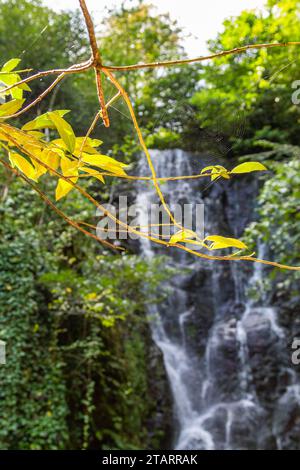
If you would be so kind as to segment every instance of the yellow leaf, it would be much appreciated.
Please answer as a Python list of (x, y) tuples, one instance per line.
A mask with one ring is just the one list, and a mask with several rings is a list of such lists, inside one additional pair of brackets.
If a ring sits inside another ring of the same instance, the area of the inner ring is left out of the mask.
[(63, 175), (66, 175), (67, 172), (69, 172), (69, 170), (74, 169), (78, 171), (78, 165), (77, 161), (72, 160), (66, 157), (65, 157), (61, 159), (61, 163), (60, 164), (62, 171)]
[[(99, 146), (102, 142), (102, 141), (94, 139), (87, 139), (83, 148), (81, 148), (85, 138), (83, 137), (78, 137), (80, 138), (76, 138), (75, 148), (73, 152), (72, 153), (73, 155), (79, 157), (82, 153), (95, 154), (95, 148), (93, 147)], [(61, 139), (54, 139), (56, 140), (52, 140), (51, 145), (55, 147), (60, 147), (58, 148), (65, 150), (63, 151), (68, 150), (68, 148), (65, 142)]]
[(36, 177), (37, 179), (41, 176), (45, 174), (48, 170), (42, 165), (35, 161), (36, 162), (33, 162), (35, 169)]
[(87, 140), (85, 137), (78, 137), (77, 139), (76, 137), (76, 142), (75, 151), (80, 152), (83, 144), (85, 141), (85, 144), (83, 148), (82, 147), (82, 152), (93, 154), (95, 153), (95, 148), (100, 146), (103, 142), (101, 140), (88, 138)]
[(72, 128), (69, 123), (62, 118), (56, 111), (48, 112), (48, 116), (55, 126), (61, 138), (67, 146), (67, 150), (71, 153), (74, 151), (76, 142), (76, 138)]
[(44, 149), (41, 155), (40, 160), (41, 160), (49, 167), (54, 170), (57, 170), (60, 161), (60, 157), (56, 152), (51, 149), (46, 149), (48, 148)]
[(1, 70), (3, 72), (10, 72), (15, 69), (18, 65), (20, 63), (21, 59), (16, 58), (12, 58), (14, 59), (11, 59), (4, 64)]
[(55, 198), (56, 196), (56, 201), (60, 200), (60, 199), (68, 194), (73, 188), (73, 186), (64, 180), (65, 179), (60, 178), (57, 185), (56, 189)]
[(213, 243), (208, 247), (210, 250), (226, 248), (233, 247), (241, 249), (247, 249), (247, 246), (241, 241), (237, 239), (231, 238), (215, 235), (210, 235), (212, 236), (208, 236), (202, 241), (209, 241)]
[[(55, 124), (53, 122), (50, 118), (49, 113), (44, 113), (33, 120), (23, 125), (22, 130), (26, 131), (43, 129), (46, 128), (52, 129), (56, 128)], [(55, 113), (60, 116), (63, 116), (69, 112), (69, 110), (56, 110)]]
[[(42, 163), (38, 163), (35, 158), (31, 158), (33, 164), (36, 170), (36, 174), (38, 178), (43, 175), (47, 172), (49, 168), (55, 170), (58, 168), (60, 159), (58, 155), (50, 149), (46, 148), (45, 148), (38, 154), (34, 152), (36, 157), (42, 162), (46, 165), (45, 167)], [(50, 172), (51, 174), (51, 169)]]
[(224, 167), (220, 165), (217, 165), (213, 166), (209, 166), (202, 169), (201, 174), (208, 173), (210, 174), (212, 182), (213, 181), (220, 177), (222, 177), (226, 179), (229, 179), (230, 177), (227, 169)]
[[(0, 95), (4, 95), (5, 96), (9, 95), (14, 99), (22, 99), (23, 97), (23, 91), (21, 87), (22, 86), (16, 86), (11, 89), (6, 91), (4, 89), (4, 91), (0, 89)], [(20, 77), (16, 74), (8, 74), (4, 75), (0, 75), (0, 82), (2, 82), (6, 87), (12, 85), (16, 84), (20, 79)]]
[(40, 140), (45, 138), (45, 134), (43, 132), (37, 131), (28, 131), (28, 135), (32, 135), (31, 136), (36, 138), (36, 139)]
[(175, 244), (178, 242), (182, 242), (196, 238), (196, 234), (192, 230), (184, 229), (185, 230), (181, 230), (174, 234), (170, 239), (169, 244)]
[[(78, 171), (77, 162), (75, 162), (66, 158), (61, 160), (61, 164), (62, 172), (65, 177), (73, 177), (69, 179), (74, 183), (76, 183), (78, 179)], [(60, 178), (56, 189), (56, 199), (57, 201), (68, 194), (74, 187), (74, 186), (62, 178)]]
[(89, 174), (99, 180), (103, 183), (105, 183), (104, 177), (100, 174), (99, 175), (99, 171), (94, 169), (82, 166), (80, 169), (81, 170)]
[(245, 162), (233, 168), (230, 173), (235, 174), (248, 173), (256, 171), (266, 171), (267, 169), (264, 165), (259, 162)]
[(25, 100), (26, 99), (14, 99), (5, 103), (0, 106), (0, 117), (3, 117), (11, 115), (17, 112), (22, 106)]
[(85, 163), (98, 167), (108, 172), (118, 175), (126, 175), (126, 172), (122, 169), (127, 166), (127, 165), (112, 158), (108, 156), (99, 154), (92, 155), (84, 153), (83, 152), (81, 160)]
[[(1, 84), (4, 83), (5, 87), (9, 86), (14, 85), (21, 80), (20, 74), (10, 72), (9, 68), (12, 69), (13, 63), (12, 61), (19, 61), (19, 59), (14, 59), (6, 64), (5, 65), (0, 73), (0, 80)], [(30, 87), (25, 83), (23, 83), (18, 85), (7, 91), (0, 90), (0, 95), (10, 95), (16, 99), (22, 99), (23, 95), (23, 90), (30, 91)]]
[(13, 167), (17, 167), (22, 173), (30, 179), (37, 181), (36, 171), (34, 167), (23, 157), (20, 155), (16, 153), (10, 152), (9, 155), (9, 159)]
[(55, 153), (61, 158), (66, 158), (65, 151), (61, 148), (54, 146), (51, 144), (50, 145), (48, 148), (50, 150), (54, 153)]

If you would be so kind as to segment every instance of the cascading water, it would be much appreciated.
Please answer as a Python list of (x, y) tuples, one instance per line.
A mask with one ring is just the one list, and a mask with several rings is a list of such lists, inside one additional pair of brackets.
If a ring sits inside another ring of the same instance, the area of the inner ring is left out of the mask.
[[(300, 417), (300, 388), (297, 375), (291, 368), (288, 358), (286, 333), (278, 323), (276, 311), (261, 294), (257, 302), (246, 293), (252, 291), (258, 292), (263, 282), (264, 272), (260, 265), (255, 265), (252, 271), (247, 271), (238, 263), (207, 262), (183, 252), (172, 249), (168, 263), (179, 272), (164, 286), (170, 293), (164, 303), (148, 307), (153, 339), (163, 354), (165, 366), (174, 401), (174, 419), (177, 427), (173, 442), (174, 449), (238, 449), (285, 448), (290, 445), (282, 440), (285, 430), (284, 405), (292, 396), (296, 415)], [(225, 234), (224, 230), (239, 236), (251, 217), (250, 213), (241, 225), (239, 211), (246, 211), (239, 203), (242, 199), (248, 205), (247, 194), (240, 194), (234, 185), (230, 187), (215, 185), (205, 192), (198, 180), (166, 182), (162, 189), (171, 208), (174, 204), (205, 203), (205, 233)], [(151, 151), (158, 176), (174, 176), (192, 173), (196, 157), (180, 150)], [(139, 224), (146, 227), (149, 222), (147, 208), (152, 203), (158, 202), (153, 188), (137, 183), (137, 204), (139, 208)], [(140, 242), (142, 254), (147, 258), (167, 253), (143, 237)], [(142, 164), (140, 170), (142, 175), (147, 173), (147, 164)], [(234, 222), (238, 222), (240, 233), (235, 232)]]

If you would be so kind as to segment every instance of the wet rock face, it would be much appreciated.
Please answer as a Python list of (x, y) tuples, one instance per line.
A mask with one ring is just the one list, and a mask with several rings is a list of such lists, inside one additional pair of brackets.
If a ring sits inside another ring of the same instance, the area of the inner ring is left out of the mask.
[(286, 391), (277, 402), (273, 418), (273, 424), (274, 432), (277, 437), (277, 444), (280, 449), (299, 450), (300, 422), (300, 388), (298, 384), (293, 386), (289, 386)]
[[(178, 269), (179, 274), (163, 287), (171, 290), (166, 301), (156, 307), (161, 326), (152, 326), (155, 340), (162, 353), (173, 401), (175, 434), (172, 446), (179, 449), (294, 449), (300, 447), (300, 366), (294, 366), (291, 362), (291, 340), (296, 335), (300, 336), (299, 304), (287, 294), (279, 298), (275, 291), (268, 301), (261, 299), (254, 301), (247, 294), (249, 287), (259, 294), (259, 284), (265, 275), (264, 271), (245, 263), (211, 262), (176, 253), (170, 257), (170, 265)], [(240, 237), (244, 229), (254, 217), (255, 199), (258, 189), (257, 178), (244, 177), (237, 180), (216, 184), (202, 194), (205, 207), (205, 225), (206, 233)], [(192, 173), (191, 168), (186, 168), (187, 162), (192, 160), (191, 155), (175, 150), (171, 151), (155, 152), (156, 162), (161, 158), (163, 174), (170, 168), (170, 175)], [(183, 200), (180, 183), (173, 183), (172, 187), (164, 185), (164, 191), (170, 203)], [(204, 187), (198, 182), (188, 191), (185, 187), (185, 199), (198, 201)], [(140, 245), (140, 251), (145, 254), (162, 254), (159, 249)], [(147, 198), (152, 199), (153, 195), (148, 188)], [(162, 393), (158, 388), (154, 393)]]

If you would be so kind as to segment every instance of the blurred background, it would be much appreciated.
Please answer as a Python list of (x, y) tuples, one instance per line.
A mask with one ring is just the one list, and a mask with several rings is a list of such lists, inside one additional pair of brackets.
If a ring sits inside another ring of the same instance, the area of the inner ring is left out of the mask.
[[(137, 242), (127, 244), (124, 256), (108, 250), (68, 226), (21, 181), (1, 167), (0, 172), (0, 339), (7, 343), (7, 364), (0, 366), (0, 449), (259, 449), (298, 449), (300, 444), (300, 403), (299, 368), (291, 360), (293, 340), (300, 335), (299, 306), (299, 274), (276, 269), (261, 269), (241, 263), (203, 262), (187, 256), (172, 255)], [(152, 150), (157, 170), (164, 176), (196, 172), (208, 164), (220, 164), (228, 168), (248, 159), (265, 163), (268, 173), (210, 185), (178, 183), (162, 186), (170, 203), (204, 202), (207, 232), (242, 238), (262, 257), (291, 265), (300, 265), (299, 163), (300, 77), (299, 47), (283, 48), (262, 49), (183, 66), (116, 74), (131, 96), (147, 144)], [(120, 65), (190, 57), (256, 43), (298, 41), (300, 27), (299, 0), (184, 2), (184, 7), (177, 2), (104, 2), (105, 9), (90, 1), (104, 64)], [(68, 66), (86, 59), (90, 54), (84, 23), (76, 1), (55, 1), (0, 0), (0, 63), (19, 56), (23, 67), (41, 70)], [(71, 109), (68, 119), (78, 136), (85, 134), (97, 110), (93, 71), (65, 78), (46, 99), (13, 124), (18, 125), (52, 109)], [(134, 172), (146, 172), (127, 108), (120, 99), (110, 108), (111, 128), (99, 124), (92, 135), (103, 140), (102, 151), (129, 164)], [(113, 202), (119, 194), (127, 194), (133, 203), (155, 198), (150, 189), (109, 179), (105, 187), (86, 182), (89, 192), (103, 202)], [(91, 221), (91, 207), (74, 191), (59, 207), (79, 220)], [(39, 95), (50, 83), (48, 77), (31, 83), (31, 99)], [(53, 193), (53, 180), (44, 178), (41, 189), (48, 194)], [(110, 81), (103, 82), (107, 101), (115, 94)]]

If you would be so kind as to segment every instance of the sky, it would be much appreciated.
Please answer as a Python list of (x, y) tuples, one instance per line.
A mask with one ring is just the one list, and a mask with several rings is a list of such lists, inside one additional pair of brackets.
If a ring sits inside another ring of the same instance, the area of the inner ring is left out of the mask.
[[(222, 23), (224, 19), (230, 16), (237, 16), (243, 9), (253, 9), (261, 7), (265, 4), (265, 0), (148, 0), (148, 3), (154, 4), (159, 12), (163, 13), (168, 12), (172, 19), (176, 19), (186, 34), (190, 34), (193, 36), (185, 39), (184, 45), (189, 55), (194, 56), (201, 55), (207, 51), (206, 41), (215, 37), (217, 33), (222, 30)], [(86, 0), (87, 5), (93, 13), (94, 17), (103, 16), (105, 7), (111, 7), (121, 3), (121, 1), (113, 0)], [(78, 7), (78, 0), (44, 0), (44, 3), (55, 9), (74, 9)]]

